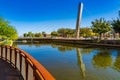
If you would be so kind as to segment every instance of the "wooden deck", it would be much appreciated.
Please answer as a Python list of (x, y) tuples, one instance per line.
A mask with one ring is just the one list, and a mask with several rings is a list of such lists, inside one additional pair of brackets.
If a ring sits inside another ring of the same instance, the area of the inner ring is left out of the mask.
[(23, 80), (23, 79), (18, 70), (16, 69), (8, 63), (1, 59), (0, 60), (0, 80)]

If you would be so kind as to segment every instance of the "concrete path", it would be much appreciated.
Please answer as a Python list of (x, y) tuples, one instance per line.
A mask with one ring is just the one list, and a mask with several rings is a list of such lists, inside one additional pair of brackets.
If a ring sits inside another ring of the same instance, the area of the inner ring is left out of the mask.
[(1, 59), (0, 60), (0, 80), (24, 80), (20, 74), (19, 71), (18, 71), (15, 69), (8, 63)]

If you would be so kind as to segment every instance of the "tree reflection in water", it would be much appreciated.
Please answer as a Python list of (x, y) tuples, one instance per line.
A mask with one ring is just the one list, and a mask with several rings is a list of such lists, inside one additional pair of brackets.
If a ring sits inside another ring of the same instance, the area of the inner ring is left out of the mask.
[(101, 51), (93, 57), (93, 64), (95, 67), (102, 68), (106, 68), (112, 66), (112, 58), (110, 52), (106, 50), (102, 51)]
[(81, 48), (81, 50), (80, 50), (82, 54), (90, 54), (93, 50), (93, 48)]
[(59, 51), (63, 52), (70, 51), (76, 49), (74, 47), (66, 46), (58, 45), (52, 44), (52, 48), (58, 48)]
[[(85, 77), (85, 64), (83, 62), (82, 57), (82, 53), (88, 54), (94, 49), (86, 49), (76, 48), (77, 57), (78, 63), (78, 64), (80, 67), (81, 74), (80, 72), (81, 76), (82, 74), (83, 80)], [(66, 46), (58, 45), (60, 46), (56, 45), (52, 45), (53, 48), (58, 48), (59, 51), (63, 52), (70, 51), (75, 49), (75, 47)]]
[[(84, 79), (86, 75), (85, 74), (86, 69), (85, 68), (85, 64), (83, 62), (82, 58), (82, 54), (90, 54), (93, 50), (93, 48), (84, 48), (86, 49), (82, 48), (76, 48), (77, 57), (78, 63), (78, 64), (80, 68), (81, 73), (80, 74), (82, 75), (83, 79)], [(66, 46), (58, 45), (52, 45), (53, 48), (58, 48), (59, 51), (63, 52), (70, 51), (75, 49), (75, 47)]]
[(120, 71), (120, 52), (119, 52), (114, 63), (114, 66), (116, 70)]
[[(77, 58), (78, 62), (78, 64), (80, 67), (81, 73), (83, 78), (85, 78), (85, 64), (83, 62), (82, 57), (82, 53), (88, 54), (94, 49), (86, 49), (76, 48)], [(60, 46), (56, 45), (52, 45), (53, 48), (58, 48), (59, 51), (63, 52), (70, 51), (76, 49), (73, 47), (68, 46), (64, 46), (58, 45)]]
[(73, 47), (64, 46), (60, 46), (59, 48), (58, 46), (58, 50), (62, 52), (70, 51), (74, 49)]

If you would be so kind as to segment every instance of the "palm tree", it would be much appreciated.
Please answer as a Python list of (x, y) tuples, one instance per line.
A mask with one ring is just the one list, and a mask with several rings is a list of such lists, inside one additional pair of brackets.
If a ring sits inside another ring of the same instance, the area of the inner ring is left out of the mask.
[(113, 29), (114, 29), (115, 33), (119, 33), (120, 35), (120, 19), (118, 17), (115, 21), (114, 19), (111, 24)]
[(92, 27), (91, 27), (93, 31), (93, 32), (98, 33), (100, 36), (100, 41), (101, 39), (102, 33), (105, 33), (111, 30), (111, 26), (110, 23), (103, 18), (99, 18), (101, 19), (96, 19), (96, 20), (92, 22)]

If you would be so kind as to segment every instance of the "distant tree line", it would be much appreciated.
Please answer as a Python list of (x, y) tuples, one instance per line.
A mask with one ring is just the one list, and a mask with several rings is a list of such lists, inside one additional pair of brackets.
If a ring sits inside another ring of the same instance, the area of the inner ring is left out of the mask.
[(74, 29), (66, 28), (61, 28), (56, 31), (51, 32), (51, 36), (56, 37), (73, 37), (75, 33), (75, 30)]
[[(107, 21), (103, 18), (99, 18), (101, 19), (97, 19), (91, 22), (92, 25), (90, 26), (92, 27), (88, 27), (80, 28), (80, 34), (79, 32), (80, 36), (80, 37), (84, 37), (84, 38), (96, 36), (99, 37), (100, 40), (102, 36), (102, 34), (108, 33), (106, 32), (110, 32), (119, 33), (120, 35), (120, 19), (118, 18), (111, 21)], [(52, 37), (69, 37), (67, 38), (71, 37), (71, 38), (75, 37), (76, 31), (75, 29), (67, 28), (60, 28), (56, 31), (52, 31), (51, 34), (47, 34), (46, 32), (38, 33), (34, 33), (30, 32), (26, 33), (23, 34), (24, 37), (46, 37), (48, 35)]]
[(27, 32), (29, 33), (24, 33), (23, 36), (26, 37), (46, 37), (47, 33), (46, 35), (46, 32), (39, 33), (41, 32), (37, 33)]
[[(61, 28), (56, 31), (51, 32), (51, 36), (58, 37), (69, 37), (67, 38), (71, 37), (74, 37), (76, 33), (75, 30), (76, 29), (65, 28)], [(80, 34), (79, 32), (80, 36), (85, 37), (89, 37), (95, 35), (95, 33), (93, 33), (91, 28), (86, 27), (84, 28), (80, 28)]]

